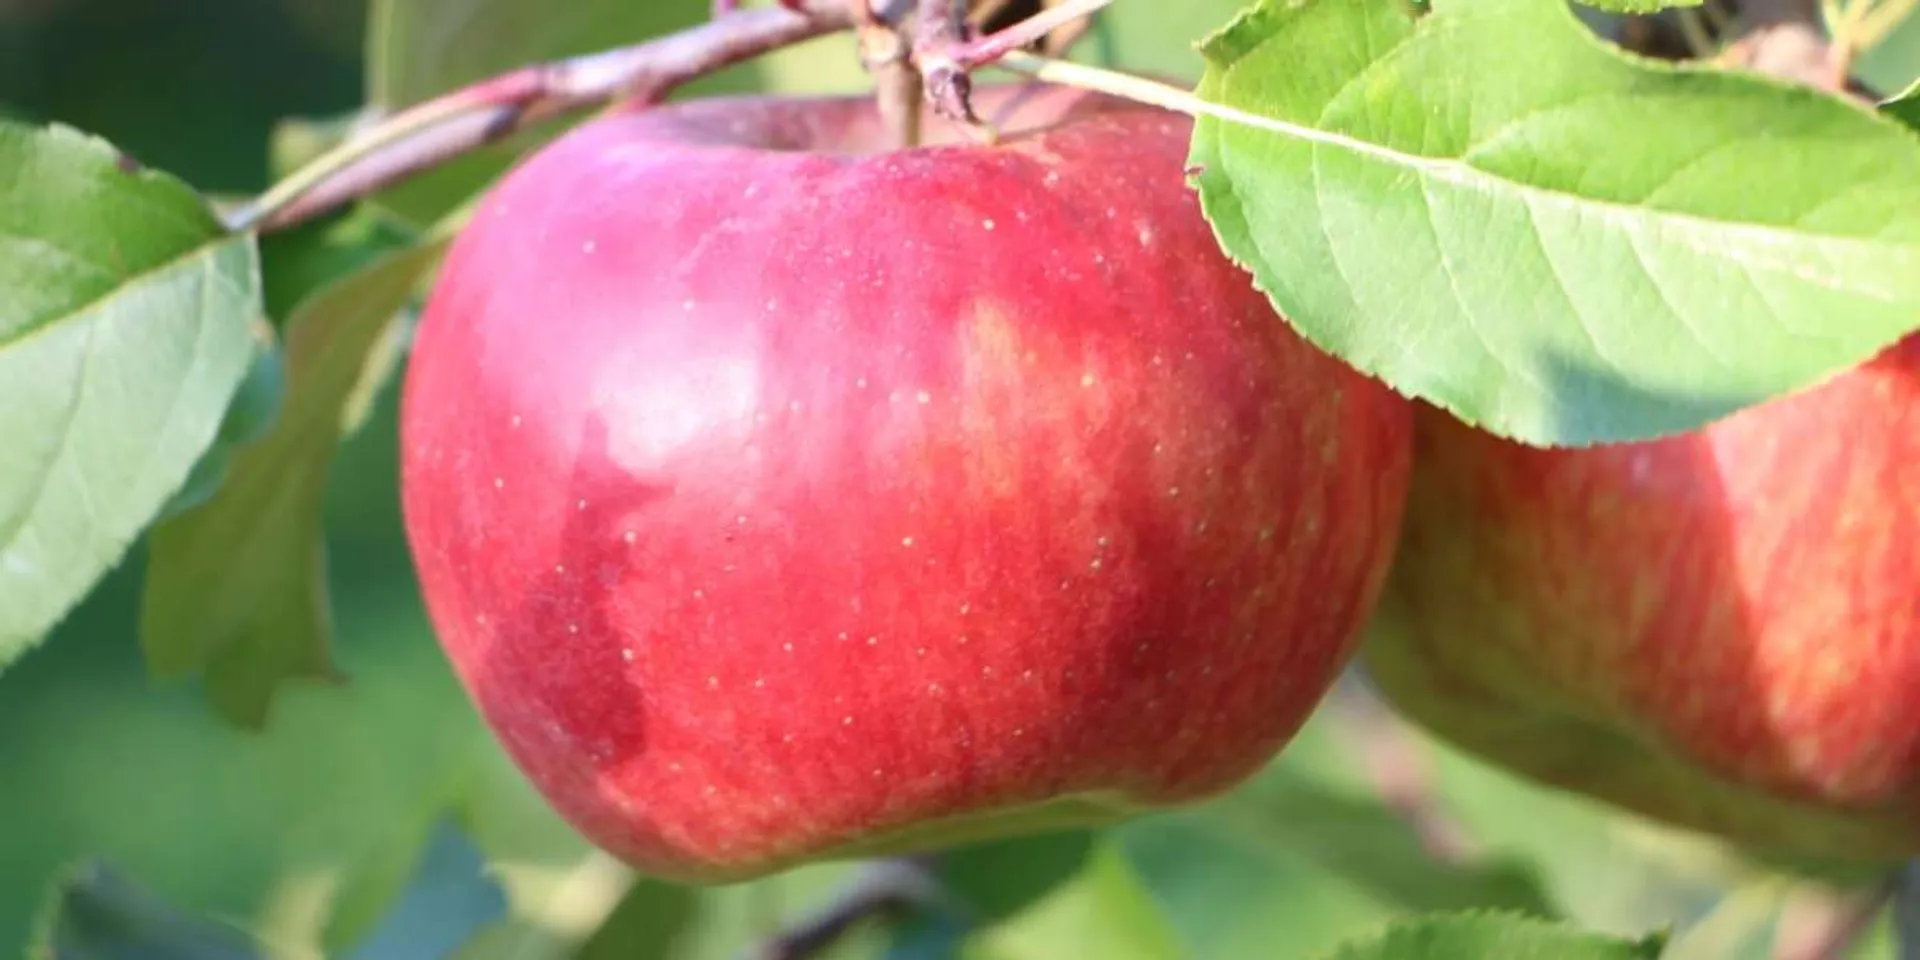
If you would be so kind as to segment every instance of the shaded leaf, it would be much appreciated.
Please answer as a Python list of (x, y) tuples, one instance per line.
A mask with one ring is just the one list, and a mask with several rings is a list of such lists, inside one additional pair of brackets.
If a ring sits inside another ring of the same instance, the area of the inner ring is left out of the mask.
[(1917, 80), (1897, 95), (1886, 100), (1879, 105), (1879, 111), (1920, 132), (1920, 80)]
[(944, 891), (956, 899), (969, 918), (978, 922), (991, 922), (1012, 915), (1088, 869), (1095, 847), (1094, 834), (1085, 830), (1036, 835), (974, 844), (948, 850), (937, 857), (936, 871)]
[(317, 219), (289, 230), (272, 233), (260, 239), (265, 305), (273, 321), (283, 327), (300, 305), (317, 290), (365, 267), (385, 256), (418, 243), (420, 233), (364, 205), (349, 212)]
[(154, 530), (141, 614), (141, 641), (151, 672), (166, 679), (204, 671), (208, 696), (225, 718), (250, 727), (264, 723), (274, 692), (289, 678), (330, 676), (329, 623), (320, 523), (322, 498), (329, 466), (342, 430), (343, 408), (359, 381), (370, 354), (378, 347), (422, 275), (438, 260), (444, 241), (394, 253), (321, 290), (301, 306), (287, 324), (289, 397), (283, 414), (269, 435), (237, 454), (223, 489), (208, 504), (167, 521)]
[(1488, 913), (1424, 916), (1394, 923), (1378, 935), (1341, 948), (1328, 955), (1327, 960), (1479, 960), (1496, 957), (1506, 960), (1658, 960), (1665, 938), (1661, 934), (1633, 940), (1583, 932), (1567, 926), (1511, 915)]
[(237, 929), (205, 919), (188, 916), (109, 865), (96, 861), (73, 868), (57, 885), (39, 944), (30, 952), (34, 960), (260, 960), (264, 955), (250, 937)]
[(261, 293), (256, 251), (252, 237), (227, 235), (199, 197), (175, 179), (136, 167), (107, 143), (60, 126), (40, 130), (0, 122), (0, 667), (15, 658), (55, 624), (122, 556), (133, 538), (157, 515), (215, 439), (231, 398), (255, 355)]
[(443, 818), (436, 826), (410, 884), (379, 925), (347, 955), (347, 960), (416, 960), (449, 956), (482, 927), (505, 917), (508, 907), (506, 894), (488, 871), (485, 857), (452, 820)]
[(640, 877), (634, 881), (615, 908), (573, 956), (577, 960), (670, 960), (677, 955), (676, 947), (696, 911), (697, 895), (693, 889)]
[(1061, 957), (1097, 957), (1107, 960), (1169, 960), (1189, 955), (1157, 905), (1117, 847), (1102, 842), (1089, 857), (1086, 868), (1073, 882), (1056, 886), (1049, 893), (1003, 921), (980, 930), (964, 944), (959, 955), (969, 960), (1054, 960)]
[(1359, 368), (1494, 432), (1539, 444), (1579, 444), (1667, 435), (1811, 384), (1865, 360), (1920, 324), (1920, 140), (1886, 119), (1826, 95), (1755, 76), (1627, 58), (1592, 35), (1554, 0), (1436, 0), (1433, 13), (1414, 21), (1395, 0), (1265, 2), (1209, 41), (1201, 96), (1235, 119), (1201, 118), (1191, 154), (1204, 207), (1222, 243), (1308, 338)]

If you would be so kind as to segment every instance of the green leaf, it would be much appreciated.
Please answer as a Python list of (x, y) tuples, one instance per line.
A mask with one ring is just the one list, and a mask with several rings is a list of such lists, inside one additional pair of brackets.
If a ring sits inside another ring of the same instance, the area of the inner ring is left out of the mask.
[(1172, 814), (1142, 819), (1113, 831), (1114, 838), (1175, 929), (1198, 956), (1238, 956), (1266, 952), (1264, 945), (1284, 939), (1291, 957), (1314, 956), (1396, 915), (1442, 910), (1506, 908), (1551, 918), (1560, 912), (1530, 865), (1502, 850), (1452, 859), (1434, 856), (1412, 826), (1358, 773), (1364, 731), (1347, 702), (1353, 691), (1342, 686), (1294, 738), (1277, 760), (1253, 779), (1213, 801)]
[(1073, 882), (1061, 885), (1016, 914), (971, 936), (960, 952), (966, 960), (1051, 960), (1062, 957), (1098, 957), (1104, 960), (1167, 960), (1189, 956), (1139, 877), (1114, 845), (1102, 843), (1092, 853), (1085, 869)]
[(227, 235), (198, 196), (171, 177), (137, 168), (105, 142), (60, 126), (41, 130), (0, 122), (0, 667), (17, 657), (62, 618), (119, 558), (182, 484), (219, 429), (229, 402), (254, 357), (261, 296), (256, 251), (252, 237)]
[(1886, 100), (1879, 105), (1879, 109), (1882, 113), (1895, 119), (1916, 131), (1920, 131), (1920, 80), (1917, 80), (1897, 95)]
[(96, 861), (73, 868), (58, 884), (37, 947), (31, 954), (38, 960), (258, 960), (264, 956), (252, 939), (238, 929), (186, 915), (108, 864)]
[(676, 948), (695, 911), (697, 894), (690, 888), (643, 878), (635, 880), (613, 910), (573, 956), (574, 960), (670, 960), (676, 956)]
[(1584, 6), (1594, 9), (1612, 13), (1645, 15), (1657, 13), (1662, 10), (1695, 7), (1701, 6), (1704, 0), (1575, 0)]
[(1440, 0), (1416, 22), (1394, 0), (1268, 0), (1207, 43), (1208, 71), (1198, 93), (1215, 105), (1197, 124), (1191, 157), (1205, 210), (1223, 245), (1307, 338), (1366, 372), (1500, 434), (1547, 446), (1638, 439), (1678, 432), (1827, 377), (1867, 359), (1920, 324), (1920, 141), (1891, 121), (1817, 92), (1745, 74), (1632, 60), (1598, 40), (1554, 0)]
[(1199, 80), (1205, 65), (1198, 49), (1201, 39), (1229, 23), (1248, 4), (1250, 0), (1191, 0), (1181, 3), (1118, 3), (1100, 12), (1090, 32), (1072, 49), (1072, 59), (1105, 67), (1188, 82)]
[(1395, 923), (1376, 936), (1335, 950), (1326, 960), (1479, 960), (1496, 957), (1506, 960), (1658, 960), (1666, 937), (1656, 934), (1635, 941), (1585, 932), (1570, 927), (1512, 915), (1489, 913), (1430, 915)]
[(937, 858), (936, 872), (944, 889), (964, 907), (969, 919), (979, 922), (992, 922), (1010, 916), (1081, 874), (1087, 868), (1095, 847), (1094, 835), (1087, 831), (1068, 831), (973, 844), (946, 851)]
[(328, 605), (320, 525), (322, 500), (329, 465), (343, 430), (342, 416), (368, 361), (385, 338), (421, 276), (438, 260), (445, 243), (429, 243), (387, 256), (316, 293), (297, 310), (286, 326), (290, 397), (272, 432), (235, 456), (226, 484), (209, 503), (162, 523), (153, 533), (141, 615), (141, 642), (152, 674), (170, 679), (204, 671), (208, 696), (224, 717), (245, 727), (264, 724), (275, 690), (294, 677), (331, 677)]
[(348, 953), (347, 960), (412, 960), (450, 956), (480, 928), (504, 918), (508, 908), (506, 895), (497, 880), (489, 875), (485, 858), (455, 822), (443, 818), (436, 826), (411, 882), (379, 926)]

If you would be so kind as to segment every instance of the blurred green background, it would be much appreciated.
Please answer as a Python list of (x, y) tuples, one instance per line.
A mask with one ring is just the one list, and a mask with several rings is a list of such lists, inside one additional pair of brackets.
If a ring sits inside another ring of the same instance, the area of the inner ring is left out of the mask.
[[(327, 535), (342, 686), (303, 685), (283, 698), (264, 734), (222, 726), (191, 685), (155, 686), (144, 675), (135, 636), (143, 557), (139, 549), (49, 641), (0, 677), (0, 953), (25, 945), (59, 871), (96, 856), (183, 912), (245, 927), (275, 956), (380, 955), (375, 929), (408, 945), (384, 956), (420, 956), (421, 943), (460, 943), (460, 957), (732, 957), (826, 897), (849, 868), (819, 867), (758, 884), (697, 893), (635, 880), (588, 849), (531, 794), (481, 729), (435, 648), (414, 588), (398, 515), (392, 389), (367, 426), (344, 446), (329, 487)], [(1344, 692), (1259, 782), (1203, 808), (1087, 838), (1044, 838), (971, 851), (949, 862), (948, 878), (992, 923), (920, 922), (850, 938), (839, 955), (1066, 957), (1310, 957), (1395, 915), (1437, 908), (1508, 907), (1629, 934), (1679, 924), (1673, 956), (1767, 957), (1780, 915), (1815, 923), (1834, 902), (1830, 891), (1751, 868), (1711, 845), (1522, 785), (1409, 734)], [(269, 183), (272, 134), (283, 119), (340, 115), (373, 98), (408, 100), (534, 57), (600, 48), (696, 21), (706, 0), (400, 0), (0, 0), (0, 113), (82, 127), (214, 194), (247, 194)], [(1161, 72), (1192, 73), (1187, 42), (1227, 19), (1237, 2), (1141, 3), (1122, 4), (1083, 55)], [(864, 82), (842, 38), (809, 45), (701, 85), (700, 90), (858, 90)], [(1467, 850), (1437, 857), (1384, 798), (1369, 768), (1404, 774), (1429, 766), (1431, 801), (1465, 831)], [(447, 210), (512, 156), (499, 149), (388, 197), (391, 209), (425, 218)], [(1908, 28), (1866, 63), (1882, 89), (1903, 87), (1920, 61), (1920, 32)], [(466, 859), (422, 858), (448, 816), (487, 859), (484, 879)], [(396, 914), (398, 898), (465, 886), (465, 896)], [(1857, 956), (1890, 955), (1878, 928)], [(506, 917), (485, 894), (497, 882), (507, 895)]]

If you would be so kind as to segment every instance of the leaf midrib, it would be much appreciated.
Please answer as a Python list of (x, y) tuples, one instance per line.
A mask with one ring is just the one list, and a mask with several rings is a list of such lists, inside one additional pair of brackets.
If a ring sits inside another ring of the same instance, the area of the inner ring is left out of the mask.
[[(1702, 246), (1693, 239), (1701, 232), (1717, 231), (1771, 243), (1824, 244), (1847, 248), (1909, 250), (1920, 260), (1920, 242), (1891, 241), (1794, 226), (1761, 224), (1573, 194), (1505, 177), (1475, 166), (1461, 157), (1432, 157), (1405, 152), (1353, 136), (1260, 114), (1194, 96), (1190, 105), (1203, 119), (1250, 128), (1320, 147), (1327, 147), (1427, 176), (1434, 181), (1496, 197), (1502, 196), (1605, 215), (1609, 227), (1622, 230), (1621, 220), (1641, 221), (1678, 245), (1713, 258), (1751, 268), (1774, 269), (1774, 264), (1758, 263), (1730, 254), (1723, 248)], [(1796, 271), (1797, 278), (1830, 289), (1869, 295), (1884, 302), (1899, 303), (1905, 298), (1847, 284), (1844, 279)], [(1670, 231), (1667, 225), (1695, 228)]]

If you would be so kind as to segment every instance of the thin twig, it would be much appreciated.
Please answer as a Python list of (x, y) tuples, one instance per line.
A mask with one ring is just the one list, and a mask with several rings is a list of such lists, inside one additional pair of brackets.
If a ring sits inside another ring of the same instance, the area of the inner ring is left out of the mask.
[(1805, 896), (1790, 900), (1779, 923), (1771, 960), (1840, 960), (1850, 953), (1895, 894), (1895, 880), (1891, 879), (1868, 890)]
[(1114, 0), (1063, 0), (1029, 18), (990, 35), (957, 45), (950, 53), (951, 59), (963, 69), (974, 69), (997, 61), (1012, 51), (1022, 49), (1045, 38), (1059, 29), (1083, 20), (1111, 4)]
[(1412, 830), (1428, 857), (1438, 863), (1456, 865), (1472, 861), (1479, 853), (1479, 841), (1445, 808), (1433, 755), (1424, 742), (1380, 699), (1366, 673), (1357, 666), (1349, 670), (1328, 699), (1340, 735), (1354, 747), (1366, 777), (1383, 802)]
[(934, 904), (944, 896), (941, 885), (928, 857), (873, 860), (864, 865), (859, 875), (831, 903), (761, 945), (749, 954), (750, 960), (806, 960), (830, 948), (856, 926), (868, 919)]
[(1682, 8), (1674, 11), (1674, 21), (1685, 42), (1689, 52), (1693, 58), (1705, 60), (1710, 59), (1717, 55), (1719, 46), (1704, 16), (1697, 8)]
[(1058, 0), (1032, 16), (985, 37), (970, 37), (963, 4), (955, 0), (919, 0), (917, 31), (913, 45), (913, 58), (923, 76), (928, 99), (942, 116), (979, 128), (983, 125), (972, 108), (970, 71), (1000, 60), (1070, 26), (1082, 23), (1114, 0)]
[(953, 120), (976, 126), (980, 124), (971, 104), (971, 81), (966, 68), (954, 58), (955, 51), (968, 40), (969, 31), (964, 18), (965, 5), (957, 0), (919, 0), (915, 37), (912, 47), (914, 61), (922, 76), (928, 100), (941, 115)]
[(766, 52), (854, 26), (851, 5), (843, 0), (807, 0), (803, 14), (784, 8), (743, 11), (637, 45), (515, 70), (399, 112), (302, 168), (229, 218), (231, 228), (273, 230), (291, 226), (464, 153), (501, 140), (545, 120), (621, 97), (654, 103), (685, 82)]

